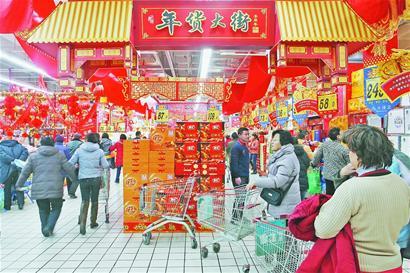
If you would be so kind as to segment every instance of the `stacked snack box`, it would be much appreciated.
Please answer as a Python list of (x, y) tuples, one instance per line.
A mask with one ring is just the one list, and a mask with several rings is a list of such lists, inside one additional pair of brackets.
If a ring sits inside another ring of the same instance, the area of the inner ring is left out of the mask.
[[(175, 129), (162, 125), (152, 129), (149, 140), (131, 141), (126, 141), (124, 145), (124, 232), (142, 232), (151, 222), (155, 221), (157, 217), (150, 217), (140, 213), (140, 203), (144, 201), (140, 199), (140, 191), (143, 184), (156, 183), (163, 183), (176, 181), (184, 183), (187, 178), (195, 174), (200, 175), (200, 179), (193, 189), (193, 195), (213, 189), (223, 189), (225, 169), (224, 156), (224, 144), (223, 123), (178, 122)], [(197, 218), (196, 200), (191, 198), (187, 212), (193, 219)], [(160, 231), (183, 231), (182, 226), (169, 224)], [(197, 230), (206, 231), (202, 226), (197, 226)]]
[(132, 224), (140, 221), (140, 208), (139, 204), (140, 188), (149, 181), (149, 156), (150, 144), (149, 140), (142, 140), (136, 141), (128, 140), (124, 142), (124, 158), (123, 162), (124, 174), (124, 183), (123, 187), (124, 195), (124, 231), (130, 231)]

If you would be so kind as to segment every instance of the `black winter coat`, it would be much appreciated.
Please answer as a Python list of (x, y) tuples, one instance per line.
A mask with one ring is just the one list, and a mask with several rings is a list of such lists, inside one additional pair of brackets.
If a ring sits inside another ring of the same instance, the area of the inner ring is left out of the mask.
[(294, 145), (294, 151), (299, 161), (300, 166), (299, 181), (300, 187), (300, 191), (307, 191), (308, 187), (308, 181), (307, 172), (310, 165), (310, 160), (305, 150), (304, 149), (303, 145), (297, 144), (298, 145)]

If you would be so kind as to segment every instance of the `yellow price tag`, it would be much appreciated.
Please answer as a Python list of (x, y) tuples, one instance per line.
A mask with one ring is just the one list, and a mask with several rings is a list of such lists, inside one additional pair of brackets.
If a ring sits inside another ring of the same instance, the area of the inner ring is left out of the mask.
[(318, 110), (321, 111), (333, 111), (338, 109), (337, 102), (337, 94), (333, 93), (334, 94), (330, 94), (322, 95), (318, 96)]
[(286, 104), (280, 104), (278, 107), (278, 118), (287, 118), (288, 116), (288, 106), (287, 108)]
[(219, 119), (220, 115), (220, 111), (214, 108), (210, 108), (209, 110), (208, 108), (207, 117), (207, 121), (210, 122), (217, 122), (221, 119)]
[(265, 110), (266, 111), (261, 111), (259, 114), (259, 122), (264, 123), (270, 122), (269, 121), (269, 115), (267, 111)]
[(158, 109), (156, 113), (156, 121), (161, 123), (165, 123), (169, 121), (169, 113), (168, 109), (167, 109), (161, 108), (163, 109)]
[(367, 101), (372, 101), (379, 100), (388, 99), (387, 95), (385, 93), (381, 88), (380, 82), (380, 78), (378, 77), (374, 78), (368, 79), (366, 81), (366, 97)]

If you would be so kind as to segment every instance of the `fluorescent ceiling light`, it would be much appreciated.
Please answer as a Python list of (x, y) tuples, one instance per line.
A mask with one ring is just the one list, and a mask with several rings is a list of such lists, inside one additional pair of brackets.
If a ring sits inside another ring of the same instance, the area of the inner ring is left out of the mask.
[(21, 59), (14, 57), (8, 54), (0, 49), (0, 60), (2, 59), (8, 62), (16, 65), (23, 68), (37, 73), (43, 75), (47, 77), (55, 80), (56, 79), (49, 75), (45, 71), (37, 67), (33, 64), (25, 61)]
[(12, 84), (25, 88), (32, 90), (33, 90), (49, 94), (52, 94), (52, 92), (49, 92), (39, 88), (35, 86), (29, 85), (29, 84), (16, 81), (6, 78), (0, 75), (0, 82), (2, 82)]
[(208, 72), (212, 55), (212, 49), (208, 48), (204, 49), (203, 48), (201, 55), (201, 59), (200, 78), (203, 78), (201, 79), (207, 78), (208, 74)]

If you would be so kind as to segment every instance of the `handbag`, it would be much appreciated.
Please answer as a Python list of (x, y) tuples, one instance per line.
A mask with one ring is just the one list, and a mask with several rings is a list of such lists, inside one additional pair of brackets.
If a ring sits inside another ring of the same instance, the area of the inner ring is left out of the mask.
[(312, 168), (310, 167), (307, 173), (308, 181), (308, 193), (311, 194), (318, 194), (322, 192), (321, 188), (320, 169), (318, 168)]
[(286, 187), (283, 191), (281, 188), (264, 188), (259, 196), (270, 205), (276, 206), (280, 206), (284, 198), (292, 185), (296, 178), (296, 175)]

